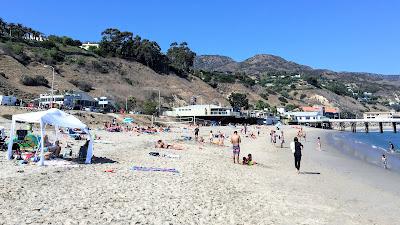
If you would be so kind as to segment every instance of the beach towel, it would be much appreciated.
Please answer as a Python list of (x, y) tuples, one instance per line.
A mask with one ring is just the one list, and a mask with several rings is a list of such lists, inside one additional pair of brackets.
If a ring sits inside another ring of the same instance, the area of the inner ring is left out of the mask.
[(133, 166), (131, 169), (131, 170), (136, 171), (149, 171), (162, 172), (166, 172), (179, 173), (179, 171), (173, 168), (163, 168), (147, 167)]

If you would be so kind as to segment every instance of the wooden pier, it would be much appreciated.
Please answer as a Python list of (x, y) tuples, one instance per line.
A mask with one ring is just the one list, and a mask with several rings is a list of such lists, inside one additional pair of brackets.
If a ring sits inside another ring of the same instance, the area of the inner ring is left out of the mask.
[(339, 130), (343, 131), (347, 128), (345, 127), (350, 127), (351, 131), (355, 133), (356, 131), (357, 133), (357, 124), (363, 124), (365, 129), (365, 132), (368, 133), (370, 124), (377, 124), (379, 128), (380, 133), (383, 133), (383, 125), (386, 124), (391, 124), (394, 133), (397, 133), (397, 123), (400, 123), (400, 118), (389, 118), (385, 119), (330, 119), (328, 120), (332, 127), (332, 124), (337, 124), (339, 128)]

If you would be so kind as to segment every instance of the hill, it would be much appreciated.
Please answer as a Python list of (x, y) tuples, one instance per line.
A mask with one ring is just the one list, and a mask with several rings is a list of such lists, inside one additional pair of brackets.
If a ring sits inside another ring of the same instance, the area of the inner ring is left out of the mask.
[(98, 48), (80, 49), (81, 42), (68, 37), (49, 36), (42, 39), (41, 33), (19, 25), (13, 27), (15, 36), (9, 36), (8, 30), (12, 24), (2, 26), (0, 23), (0, 94), (14, 94), (27, 102), (36, 98), (42, 93), (49, 92), (52, 75), (51, 69), (45, 68), (44, 63), (55, 67), (55, 91), (82, 90), (94, 97), (105, 96), (115, 100), (118, 106), (124, 106), (126, 99), (130, 99), (129, 104), (132, 110), (143, 110), (150, 101), (153, 111), (158, 100), (158, 90), (160, 90), (162, 107), (170, 107), (188, 104), (193, 97), (200, 98), (203, 103), (229, 105), (228, 97), (233, 93), (241, 93), (246, 95), (252, 108), (268, 108), (272, 111), (283, 106), (289, 110), (295, 109), (301, 106), (317, 104), (340, 108), (344, 115), (352, 115), (371, 110), (386, 110), (398, 107), (400, 93), (396, 91), (400, 85), (399, 77), (362, 73), (338, 72), (314, 68), (288, 61), (278, 56), (264, 54), (256, 55), (239, 63), (226, 56), (211, 55), (195, 57), (195, 53), (191, 51), (186, 42), (172, 43), (167, 52), (163, 53), (157, 43), (114, 28), (106, 29), (102, 34), (102, 39)]

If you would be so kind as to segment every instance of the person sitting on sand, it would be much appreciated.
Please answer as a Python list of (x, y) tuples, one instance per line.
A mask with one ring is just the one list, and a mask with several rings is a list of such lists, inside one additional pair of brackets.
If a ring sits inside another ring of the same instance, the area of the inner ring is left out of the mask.
[(157, 148), (172, 149), (179, 150), (183, 150), (185, 149), (184, 146), (177, 144), (167, 144), (161, 140), (158, 140), (155, 146)]
[(248, 161), (246, 157), (243, 157), (242, 162), (243, 165), (248, 165)]
[(253, 161), (252, 156), (252, 154), (248, 154), (247, 160), (247, 164), (249, 165), (253, 165), (257, 164), (257, 163)]
[(60, 156), (61, 148), (60, 143), (57, 139), (57, 141), (55, 141), (55, 145), (51, 146), (48, 147), (48, 151), (52, 153), (55, 157), (59, 157)]

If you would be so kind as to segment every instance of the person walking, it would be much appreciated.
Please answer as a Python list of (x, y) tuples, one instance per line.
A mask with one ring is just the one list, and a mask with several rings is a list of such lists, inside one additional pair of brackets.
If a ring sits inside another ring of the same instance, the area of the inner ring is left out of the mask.
[(194, 131), (195, 137), (196, 142), (198, 140), (199, 132), (199, 126), (197, 125)]
[(235, 164), (236, 162), (239, 164), (240, 164), (239, 160), (240, 152), (240, 147), (241, 139), (237, 132), (238, 131), (234, 131), (234, 133), (231, 138), (231, 140), (233, 151), (233, 160)]
[(295, 136), (294, 141), (292, 148), (292, 151), (294, 154), (295, 168), (297, 169), (298, 175), (300, 172), (300, 165), (302, 154), (303, 145), (300, 143), (297, 137), (296, 138)]
[(284, 136), (283, 130), (282, 132), (281, 130), (280, 141), (280, 148), (283, 148), (283, 144), (285, 143)]

